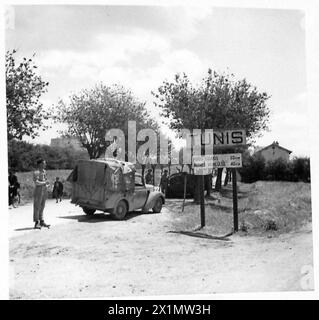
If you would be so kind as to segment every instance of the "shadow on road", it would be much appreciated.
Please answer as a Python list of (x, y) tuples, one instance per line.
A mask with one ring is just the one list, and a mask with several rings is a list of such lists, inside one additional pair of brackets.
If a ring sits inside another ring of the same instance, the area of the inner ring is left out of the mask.
[(14, 231), (23, 231), (30, 230), (34, 230), (34, 227), (25, 227), (27, 228), (22, 228), (14, 229)]
[(228, 236), (232, 235), (230, 234), (223, 236), (213, 236), (206, 234), (197, 232), (187, 231), (168, 231), (168, 233), (176, 233), (184, 235), (186, 235), (194, 237), (203, 238), (212, 240), (216, 240), (231, 241), (228, 237)]
[[(110, 214), (98, 213), (100, 214), (95, 214), (91, 216), (85, 215), (62, 216), (57, 217), (59, 218), (66, 219), (71, 219), (76, 220), (79, 222), (91, 223), (104, 222), (115, 222), (119, 220), (114, 219)], [(132, 219), (143, 214), (144, 213), (138, 212), (131, 212), (126, 215), (125, 219), (123, 219), (124, 221)]]

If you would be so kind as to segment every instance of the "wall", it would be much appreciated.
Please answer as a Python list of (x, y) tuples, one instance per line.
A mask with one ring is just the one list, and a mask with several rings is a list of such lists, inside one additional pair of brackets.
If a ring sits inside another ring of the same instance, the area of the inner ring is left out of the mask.
[(268, 148), (261, 151), (260, 150), (261, 155), (265, 158), (266, 161), (271, 161), (281, 158), (286, 161), (289, 161), (289, 153), (286, 151), (282, 149), (277, 146), (273, 149), (272, 146)]

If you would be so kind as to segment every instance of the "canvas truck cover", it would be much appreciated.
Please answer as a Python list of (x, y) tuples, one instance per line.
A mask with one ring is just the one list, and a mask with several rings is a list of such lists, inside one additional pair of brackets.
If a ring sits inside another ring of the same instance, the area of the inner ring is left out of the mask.
[(119, 161), (115, 159), (99, 159), (95, 160), (80, 160), (70, 175), (67, 180), (72, 183), (72, 203), (82, 202), (103, 207), (103, 204), (110, 194), (117, 192), (134, 191), (134, 176), (135, 170), (134, 165), (126, 162)]

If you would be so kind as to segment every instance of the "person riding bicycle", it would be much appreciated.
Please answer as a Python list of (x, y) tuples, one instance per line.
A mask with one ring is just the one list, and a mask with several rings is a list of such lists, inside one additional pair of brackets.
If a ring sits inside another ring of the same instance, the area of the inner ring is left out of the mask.
[(12, 170), (11, 172), (10, 170), (8, 179), (9, 181), (9, 206), (13, 205), (13, 206), (15, 205), (15, 201), (13, 201), (17, 198), (19, 203), (19, 197), (20, 197), (19, 193), (20, 185), (16, 176)]

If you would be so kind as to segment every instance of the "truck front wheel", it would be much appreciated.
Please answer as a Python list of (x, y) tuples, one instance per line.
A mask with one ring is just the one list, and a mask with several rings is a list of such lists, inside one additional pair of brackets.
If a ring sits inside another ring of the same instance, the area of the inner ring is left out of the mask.
[(162, 209), (163, 202), (162, 198), (158, 198), (155, 202), (155, 203), (152, 209), (154, 213), (160, 213)]

